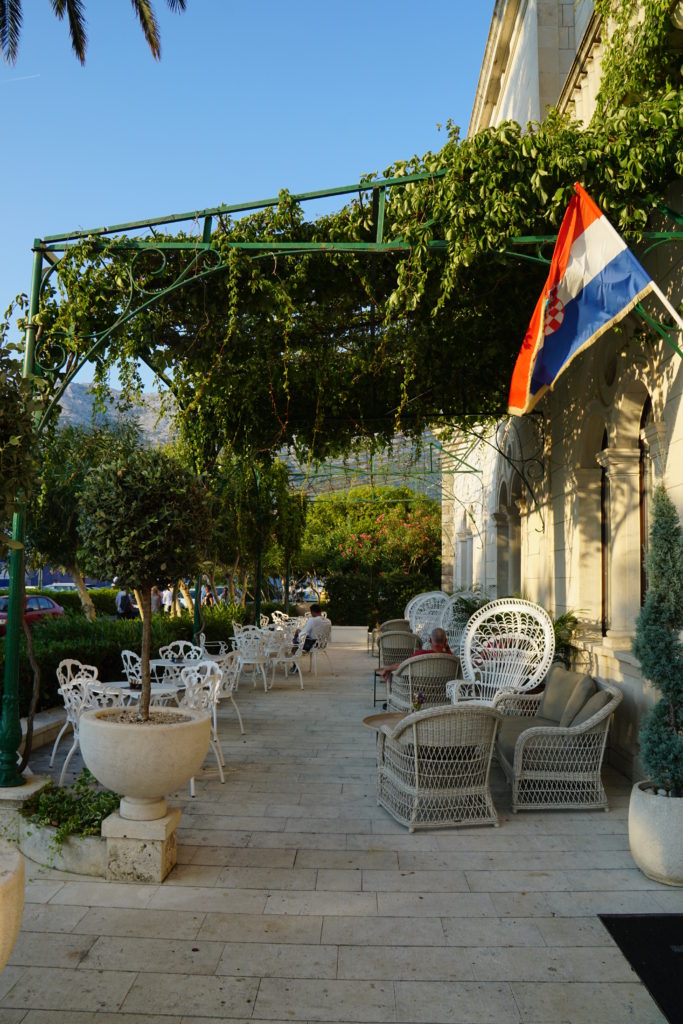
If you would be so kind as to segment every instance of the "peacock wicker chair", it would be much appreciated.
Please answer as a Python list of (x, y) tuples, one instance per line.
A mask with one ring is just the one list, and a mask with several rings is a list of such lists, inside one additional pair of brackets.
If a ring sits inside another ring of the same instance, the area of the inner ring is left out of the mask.
[(463, 634), (460, 649), (460, 657), (463, 679), (449, 686), (449, 695), (453, 701), (471, 699), (491, 701), (499, 691), (525, 692), (534, 689), (544, 680), (553, 660), (555, 648), (555, 639), (552, 620), (541, 606), (522, 599), (505, 598), (488, 603), (470, 618)]

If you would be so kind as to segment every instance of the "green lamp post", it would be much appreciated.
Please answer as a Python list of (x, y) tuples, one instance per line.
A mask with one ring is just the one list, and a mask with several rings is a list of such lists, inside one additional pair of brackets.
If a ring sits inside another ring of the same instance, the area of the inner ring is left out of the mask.
[[(17, 769), (18, 754), (22, 736), (19, 708), (18, 686), (19, 672), (19, 648), (22, 629), (24, 584), (24, 543), (25, 524), (22, 506), (13, 515), (12, 539), (19, 545), (10, 549), (10, 579), (8, 603), (4, 683), (0, 721), (0, 787), (7, 788), (23, 785), (26, 781)], [(36, 324), (42, 268), (42, 257), (38, 250), (34, 249), (33, 270), (30, 301), (26, 331), (23, 371), (23, 378), (33, 377)]]

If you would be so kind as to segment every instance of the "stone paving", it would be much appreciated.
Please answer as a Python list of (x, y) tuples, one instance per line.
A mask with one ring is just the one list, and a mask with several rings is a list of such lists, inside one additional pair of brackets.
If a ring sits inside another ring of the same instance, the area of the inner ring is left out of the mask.
[[(280, 679), (268, 694), (244, 681), (237, 696), (247, 732), (242, 738), (229, 705), (221, 710), (221, 735), (227, 763), (225, 785), (221, 785), (210, 753), (193, 801), (185, 790), (170, 802), (183, 807), (178, 865), (162, 885), (124, 884), (66, 874), (29, 864), (23, 929), (9, 965), (0, 976), (0, 1024), (108, 1024), (121, 1020), (151, 1024), (205, 1024), (209, 1021), (392, 1022), (538, 1024), (654, 1024), (665, 1020), (597, 918), (596, 914), (683, 912), (683, 892), (653, 883), (637, 870), (627, 849), (626, 820), (630, 783), (606, 769), (611, 812), (511, 814), (505, 781), (496, 773), (492, 784), (501, 827), (409, 833), (376, 804), (374, 789), (374, 734), (359, 723), (372, 709), (372, 660), (366, 649), (364, 630), (336, 628), (330, 650), (333, 672), (321, 657), (318, 680), (305, 673), (303, 692), (296, 678)], [(34, 770), (45, 770), (49, 748), (36, 756)]]

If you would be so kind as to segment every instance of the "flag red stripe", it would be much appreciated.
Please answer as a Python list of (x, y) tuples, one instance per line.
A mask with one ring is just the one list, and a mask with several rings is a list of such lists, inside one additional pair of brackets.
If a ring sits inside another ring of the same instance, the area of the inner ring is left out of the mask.
[(543, 338), (543, 313), (549, 292), (563, 277), (568, 266), (571, 247), (577, 237), (583, 233), (591, 223), (602, 216), (601, 211), (579, 183), (575, 183), (575, 194), (570, 201), (561, 224), (551, 262), (549, 273), (523, 341), (513, 372), (509, 394), (509, 412), (522, 412), (526, 409), (529, 399), (529, 392), (534, 363)]

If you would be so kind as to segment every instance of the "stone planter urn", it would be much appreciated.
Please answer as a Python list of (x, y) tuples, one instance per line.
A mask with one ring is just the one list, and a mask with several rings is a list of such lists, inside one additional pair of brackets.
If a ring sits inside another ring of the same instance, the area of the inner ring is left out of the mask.
[(24, 860), (17, 848), (11, 844), (0, 840), (0, 972), (5, 967), (16, 941), (21, 925), (24, 902)]
[(683, 797), (672, 797), (658, 796), (648, 781), (634, 784), (631, 795), (628, 821), (630, 849), (636, 864), (647, 877), (664, 884), (683, 886)]
[(85, 711), (80, 720), (80, 745), (84, 763), (101, 784), (114, 792), (123, 794), (119, 812), (121, 818), (136, 821), (150, 821), (164, 817), (167, 812), (165, 796), (183, 786), (198, 773), (210, 745), (210, 718), (206, 712), (187, 708), (152, 709), (149, 722), (119, 722), (121, 708)]

